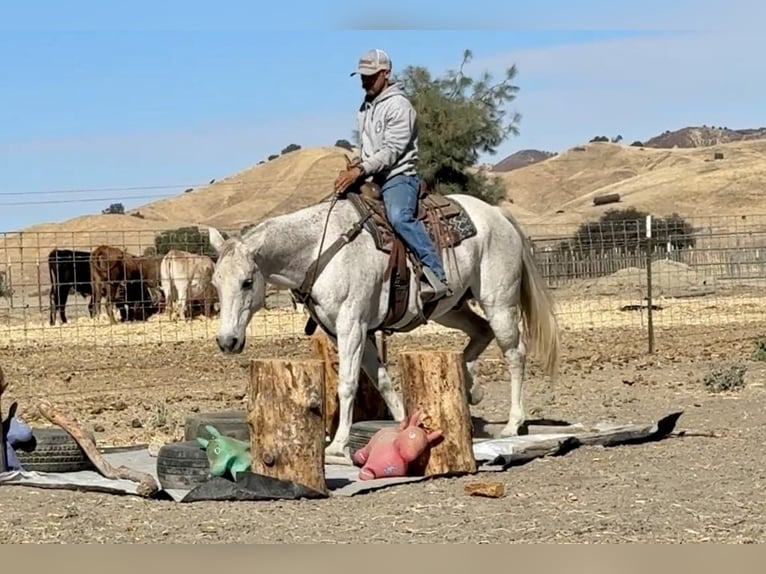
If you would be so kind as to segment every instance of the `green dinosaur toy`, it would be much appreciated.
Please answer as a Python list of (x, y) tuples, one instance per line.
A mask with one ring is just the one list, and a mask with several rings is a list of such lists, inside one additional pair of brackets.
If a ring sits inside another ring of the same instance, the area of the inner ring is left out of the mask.
[(211, 474), (215, 476), (223, 476), (228, 469), (232, 476), (236, 480), (238, 472), (249, 470), (251, 466), (250, 444), (246, 441), (223, 435), (214, 427), (206, 424), (205, 428), (213, 438), (209, 439), (202, 437), (196, 437), (197, 441), (206, 451)]

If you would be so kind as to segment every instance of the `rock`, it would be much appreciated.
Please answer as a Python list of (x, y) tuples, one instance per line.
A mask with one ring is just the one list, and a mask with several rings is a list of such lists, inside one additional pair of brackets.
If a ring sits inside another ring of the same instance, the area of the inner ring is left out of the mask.
[(466, 493), (472, 496), (480, 496), (492, 498), (499, 498), (505, 495), (504, 485), (501, 482), (476, 482), (467, 484), (464, 489)]

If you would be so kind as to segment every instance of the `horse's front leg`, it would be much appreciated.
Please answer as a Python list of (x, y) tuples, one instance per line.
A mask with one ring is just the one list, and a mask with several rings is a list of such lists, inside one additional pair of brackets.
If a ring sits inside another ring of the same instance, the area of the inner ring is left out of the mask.
[(346, 451), (349, 438), (353, 412), (353, 405), (357, 390), (364, 349), (367, 324), (355, 317), (343, 320), (339, 320), (336, 329), (338, 333), (337, 343), (338, 357), (338, 405), (339, 417), (337, 429), (332, 441), (325, 451), (326, 456), (343, 457), (349, 456)]

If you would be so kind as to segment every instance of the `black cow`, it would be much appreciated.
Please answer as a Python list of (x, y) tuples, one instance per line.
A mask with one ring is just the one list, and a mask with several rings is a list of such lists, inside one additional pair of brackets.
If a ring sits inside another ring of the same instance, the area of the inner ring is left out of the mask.
[(88, 307), (90, 315), (93, 318), (93, 305), (90, 263), (90, 252), (55, 248), (49, 253), (48, 258), (51, 286), (50, 291), (50, 325), (55, 325), (55, 313), (59, 312), (62, 323), (67, 323), (65, 308), (69, 293), (73, 291), (85, 297), (90, 296)]

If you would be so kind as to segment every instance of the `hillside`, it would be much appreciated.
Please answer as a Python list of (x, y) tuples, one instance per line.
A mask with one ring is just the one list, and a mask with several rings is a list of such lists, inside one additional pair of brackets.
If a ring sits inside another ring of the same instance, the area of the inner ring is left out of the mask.
[(232, 229), (238, 229), (247, 224), (256, 222), (266, 217), (277, 215), (314, 203), (332, 192), (332, 183), (337, 175), (345, 166), (345, 157), (352, 155), (342, 148), (330, 147), (300, 149), (267, 162), (250, 167), (209, 185), (178, 196), (154, 202), (129, 211), (140, 212), (146, 219), (164, 222), (170, 227), (177, 227), (176, 222), (180, 220)]
[(526, 149), (515, 152), (492, 166), (492, 172), (507, 172), (534, 164), (547, 159), (557, 154), (554, 153), (531, 149)]
[[(575, 226), (585, 221), (597, 219), (607, 209), (630, 206), (650, 211), (658, 215), (668, 215), (676, 211), (686, 217), (759, 212), (766, 189), (766, 139), (718, 145), (714, 147), (662, 149), (634, 147), (609, 143), (593, 143), (573, 148), (543, 162), (500, 175), (508, 189), (508, 197), (518, 206), (536, 215), (524, 223), (550, 226), (551, 232), (566, 232), (561, 225)], [(608, 193), (620, 193), (621, 203), (593, 207), (593, 196)], [(713, 160), (715, 152), (723, 153), (723, 159)]]
[(766, 138), (766, 128), (740, 129), (730, 129), (726, 127), (714, 127), (702, 126), (700, 127), (686, 127), (673, 131), (669, 130), (644, 142), (644, 147), (657, 148), (692, 148), (712, 146), (734, 142), (752, 141)]
[[(749, 139), (705, 147), (664, 149), (598, 142), (575, 147), (541, 161), (496, 174), (507, 186), (507, 199), (504, 203), (531, 234), (570, 234), (582, 222), (596, 219), (609, 208), (633, 206), (663, 216), (677, 211), (685, 217), (759, 212), (766, 183), (766, 139)], [(297, 150), (265, 163), (250, 167), (211, 184), (174, 197), (146, 204), (121, 215), (89, 215), (54, 224), (41, 224), (26, 229), (23, 234), (8, 234), (0, 248), (0, 261), (9, 262), (13, 283), (47, 284), (46, 255), (54, 246), (91, 249), (102, 242), (120, 245), (137, 254), (153, 243), (156, 232), (191, 225), (214, 225), (227, 230), (236, 230), (245, 225), (316, 202), (331, 193), (333, 180), (345, 165), (346, 150), (331, 146)], [(592, 206), (593, 196), (619, 192), (622, 202), (601, 206)], [(723, 153), (723, 159), (714, 159), (715, 153)], [(758, 130), (750, 130), (744, 135), (755, 134)]]
[(298, 150), (262, 164), (251, 167), (204, 187), (173, 197), (140, 206), (122, 215), (115, 214), (82, 216), (58, 223), (39, 224), (23, 230), (22, 234), (6, 234), (0, 247), (0, 261), (8, 264), (9, 275), (17, 288), (23, 285), (35, 292), (48, 286), (47, 254), (55, 247), (90, 250), (103, 243), (120, 246), (135, 254), (141, 254), (146, 247), (153, 245), (156, 233), (188, 225), (213, 225), (228, 230), (235, 230), (266, 217), (283, 213), (315, 202), (332, 192), (332, 184), (339, 171), (345, 167), (346, 150), (334, 146)]

